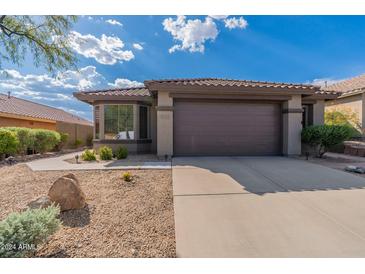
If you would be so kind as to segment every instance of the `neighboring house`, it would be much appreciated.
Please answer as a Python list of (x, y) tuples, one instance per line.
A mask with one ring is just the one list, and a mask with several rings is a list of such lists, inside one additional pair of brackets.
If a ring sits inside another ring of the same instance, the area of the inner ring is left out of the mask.
[(361, 126), (363, 134), (365, 131), (365, 126), (364, 122), (365, 116), (365, 93), (365, 74), (359, 76), (342, 81), (326, 87), (322, 90), (339, 92), (341, 95), (337, 98), (326, 102), (326, 110), (333, 110), (346, 111), (350, 110), (353, 114), (354, 112)]
[(81, 141), (85, 144), (88, 137), (93, 134), (93, 124), (87, 120), (59, 109), (40, 104), (8, 95), (0, 94), (0, 127), (20, 127), (37, 128), (53, 130), (69, 134), (68, 144), (70, 145), (74, 144), (76, 139), (83, 140)]
[(337, 97), (334, 93), (322, 91), (317, 86), (300, 84), (277, 83), (237, 80), (203, 78), (198, 79), (154, 80), (144, 82), (145, 87), (135, 88), (75, 92), (74, 96), (78, 99), (94, 106), (94, 122), (95, 126), (94, 143), (95, 147), (105, 144), (115, 147), (123, 144), (132, 152), (152, 152), (162, 156), (225, 155), (296, 155), (301, 153), (301, 134), (302, 125), (323, 124), (325, 100)]

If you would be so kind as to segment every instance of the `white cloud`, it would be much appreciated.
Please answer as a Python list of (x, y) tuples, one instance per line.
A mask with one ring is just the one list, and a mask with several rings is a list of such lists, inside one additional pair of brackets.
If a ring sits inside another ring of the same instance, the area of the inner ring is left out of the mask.
[(227, 15), (210, 15), (208, 16), (216, 20), (223, 20), (227, 18), (229, 16)]
[(134, 58), (133, 52), (129, 50), (123, 50), (125, 44), (118, 37), (102, 35), (100, 39), (90, 34), (83, 35), (75, 31), (71, 31), (69, 36), (70, 42), (71, 47), (78, 53), (88, 58), (93, 58), (99, 63), (108, 65), (112, 65), (119, 61), (129, 61)]
[(22, 74), (15, 70), (0, 70), (0, 92), (6, 93), (9, 91), (15, 96), (27, 99), (38, 100), (52, 102), (67, 102), (76, 101), (71, 93), (78, 90), (93, 89), (104, 87), (107, 85), (105, 78), (97, 72), (95, 66), (87, 66), (77, 71), (75, 70), (69, 70), (59, 74), (54, 78), (46, 74), (34, 75), (36, 74)]
[(125, 88), (138, 87), (143, 86), (143, 83), (136, 81), (132, 81), (128, 79), (117, 78), (114, 82), (115, 83), (108, 83), (109, 86), (117, 88)]
[(143, 50), (143, 46), (141, 44), (137, 43), (133, 43), (133, 48), (134, 48), (138, 50)]
[(340, 82), (348, 79), (344, 78), (345, 79), (336, 79), (328, 77), (326, 78), (320, 78), (312, 80), (313, 81), (309, 81), (306, 83), (313, 85), (321, 86), (322, 87), (329, 86), (338, 82)]
[(233, 18), (228, 18), (224, 19), (225, 25), (225, 27), (229, 29), (233, 29), (237, 28), (244, 29), (248, 26), (248, 22), (242, 17), (237, 18), (235, 17), (231, 17)]
[(105, 21), (107, 23), (113, 25), (117, 25), (121, 27), (124, 25), (120, 22), (116, 20), (112, 19), (109, 19)]
[(172, 46), (169, 50), (170, 54), (178, 50), (184, 51), (187, 50), (190, 52), (199, 52), (203, 53), (205, 49), (204, 43), (209, 40), (214, 41), (218, 34), (217, 26), (211, 17), (206, 17), (204, 21), (202, 21), (199, 19), (187, 20), (185, 16), (177, 16), (177, 19), (170, 18), (166, 18), (163, 22), (164, 30), (170, 33), (173, 37), (173, 39), (179, 43)]

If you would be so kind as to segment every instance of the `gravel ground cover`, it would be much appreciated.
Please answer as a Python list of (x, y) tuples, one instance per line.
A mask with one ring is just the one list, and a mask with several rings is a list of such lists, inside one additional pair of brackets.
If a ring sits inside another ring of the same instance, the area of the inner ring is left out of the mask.
[[(43, 257), (175, 257), (175, 239), (173, 209), (172, 193), (171, 170), (132, 170), (133, 181), (128, 183), (121, 178), (122, 171), (106, 170), (98, 171), (73, 171), (87, 197), (87, 205), (84, 209), (67, 211), (61, 214), (62, 228), (51, 237), (48, 242), (38, 249), (36, 256)], [(50, 186), (57, 178), (70, 172), (62, 171), (32, 172), (25, 164), (18, 164), (13, 166), (5, 166), (0, 169), (0, 220), (5, 218), (10, 212), (23, 210), (29, 202), (47, 193)]]

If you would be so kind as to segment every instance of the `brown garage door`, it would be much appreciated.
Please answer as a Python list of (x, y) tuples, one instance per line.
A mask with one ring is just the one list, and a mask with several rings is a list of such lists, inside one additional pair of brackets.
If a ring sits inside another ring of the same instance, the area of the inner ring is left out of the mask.
[(199, 155), (277, 155), (281, 154), (281, 109), (279, 104), (269, 103), (252, 103), (212, 101), (205, 102), (187, 101), (174, 100), (174, 155), (178, 156)]

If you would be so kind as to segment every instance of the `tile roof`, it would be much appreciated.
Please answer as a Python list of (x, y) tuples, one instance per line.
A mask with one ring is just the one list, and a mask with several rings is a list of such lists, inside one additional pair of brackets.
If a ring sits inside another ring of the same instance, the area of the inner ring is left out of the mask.
[(175, 79), (157, 80), (153, 80), (145, 81), (145, 85), (148, 87), (151, 84), (171, 84), (187, 86), (189, 85), (208, 86), (219, 86), (223, 87), (227, 86), (246, 87), (271, 88), (279, 88), (298, 89), (319, 90), (321, 87), (307, 84), (284, 83), (276, 82), (252, 81), (248, 80), (218, 79), (220, 78), (188, 78), (186, 79)]
[(358, 76), (330, 85), (327, 87), (322, 88), (323, 90), (330, 91), (335, 91), (343, 93), (347, 93), (362, 90), (360, 89), (365, 89), (365, 74), (361, 74), (363, 75)]
[(67, 112), (63, 110), (40, 104), (30, 101), (11, 96), (8, 99), (8, 95), (0, 94), (0, 112), (10, 114), (25, 116), (34, 118), (45, 119), (64, 122), (71, 123), (86, 125), (92, 125), (92, 123), (87, 120)]
[(105, 96), (103, 95), (118, 96), (151, 96), (150, 92), (147, 88), (143, 87), (137, 87), (133, 88), (122, 88), (108, 89), (93, 91), (80, 91), (75, 93), (75, 95), (79, 94), (86, 95)]

